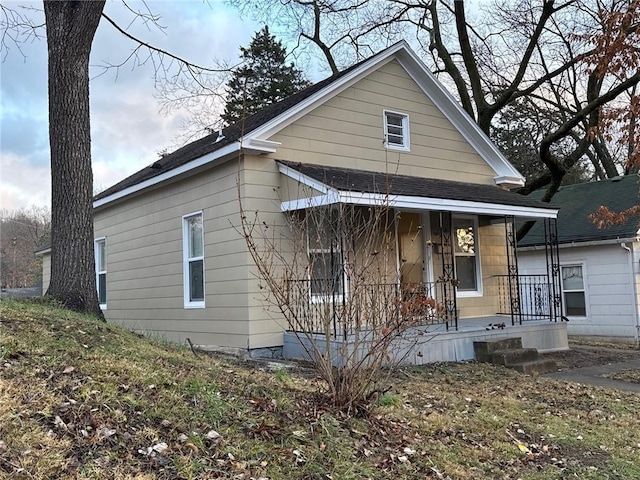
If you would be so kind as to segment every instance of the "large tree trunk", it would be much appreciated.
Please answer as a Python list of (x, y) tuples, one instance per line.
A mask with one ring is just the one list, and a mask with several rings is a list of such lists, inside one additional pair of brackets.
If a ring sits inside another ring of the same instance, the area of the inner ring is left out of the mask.
[(93, 180), (92, 172), (89, 103), (89, 58), (92, 42), (106, 1), (66, 1), (44, 0), (48, 49), (49, 130), (50, 142), (52, 186), (52, 253), (50, 286), (47, 293), (73, 310), (92, 313), (104, 319), (97, 299), (93, 237), (93, 208), (92, 204)]

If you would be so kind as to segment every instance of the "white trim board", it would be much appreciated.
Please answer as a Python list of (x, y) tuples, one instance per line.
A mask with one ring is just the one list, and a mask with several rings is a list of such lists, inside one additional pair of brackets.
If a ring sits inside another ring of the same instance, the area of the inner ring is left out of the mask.
[(338, 203), (373, 206), (387, 206), (391, 208), (399, 208), (421, 210), (449, 211), (459, 213), (502, 216), (503, 215), (514, 216), (522, 218), (557, 218), (558, 210), (533, 207), (517, 206), (469, 201), (454, 200), (439, 198), (379, 194), (362, 192), (333, 191), (323, 195), (281, 202), (281, 211), (290, 211)]

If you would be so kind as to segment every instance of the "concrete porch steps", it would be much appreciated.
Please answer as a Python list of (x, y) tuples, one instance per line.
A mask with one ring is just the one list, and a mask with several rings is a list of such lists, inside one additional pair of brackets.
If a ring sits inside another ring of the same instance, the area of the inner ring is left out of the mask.
[(501, 339), (482, 341), (473, 341), (476, 359), (481, 362), (485, 362), (503, 366), (517, 370), (526, 374), (541, 374), (557, 371), (557, 365), (555, 361), (550, 359), (539, 359), (537, 349), (533, 348), (522, 348), (522, 340), (520, 337), (510, 337)]

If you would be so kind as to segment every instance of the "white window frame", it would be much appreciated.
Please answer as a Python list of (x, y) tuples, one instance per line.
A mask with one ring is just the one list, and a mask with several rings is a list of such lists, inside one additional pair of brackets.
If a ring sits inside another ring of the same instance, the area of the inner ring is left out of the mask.
[[(392, 150), (408, 152), (410, 151), (410, 127), (409, 114), (384, 109), (383, 112), (384, 144), (386, 149)], [(402, 145), (391, 143), (388, 140), (389, 132), (388, 115), (400, 117), (402, 121), (402, 137), (403, 141)]]
[(476, 290), (461, 290), (456, 287), (457, 298), (482, 297), (483, 293), (482, 274), (481, 268), (478, 217), (471, 215), (452, 215), (451, 234), (452, 249), (454, 258), (454, 269), (457, 277), (457, 266), (456, 257), (473, 256), (469, 254), (457, 253), (454, 242), (457, 241), (454, 225), (455, 219), (471, 220), (474, 231), (474, 252), (476, 279)]
[[(562, 295), (562, 299), (563, 315), (569, 318), (581, 319), (585, 319), (589, 317), (589, 311), (586, 279), (587, 277), (585, 264), (582, 262), (568, 262), (560, 265), (560, 279)], [(563, 268), (580, 267), (582, 272), (582, 278), (583, 288), (580, 290), (573, 289), (569, 290), (564, 289)], [(565, 294), (568, 293), (575, 293), (580, 292), (584, 295), (585, 311), (585, 315), (569, 315), (567, 312), (567, 304)]]
[(331, 254), (333, 249), (329, 248), (311, 248), (311, 244), (309, 234), (310, 229), (307, 221), (306, 227), (307, 231), (307, 254), (309, 259), (310, 265), (308, 273), (309, 287), (309, 298), (311, 303), (338, 302), (342, 302), (345, 296), (348, 295), (348, 285), (345, 264), (344, 253), (342, 250), (342, 239), (340, 238), (336, 239), (336, 245), (333, 251), (334, 255), (336, 255), (341, 259), (343, 282), (343, 293), (337, 294), (314, 294), (312, 291), (312, 283), (313, 281), (311, 259), (311, 254)]
[[(183, 216), (182, 217), (183, 247), (183, 285), (184, 309), (190, 309), (205, 308), (206, 290), (205, 291), (206, 284), (205, 271), (206, 273), (204, 258), (204, 218), (203, 210), (192, 212)], [(201, 256), (189, 257), (189, 235), (188, 220), (198, 216), (202, 217), (202, 239), (203, 251)], [(195, 261), (202, 261), (203, 287), (203, 300), (191, 300), (189, 269), (190, 263)]]
[[(107, 310), (107, 290), (106, 286), (107, 278), (107, 252), (106, 237), (100, 237), (95, 239), (94, 240), (94, 257), (95, 265), (96, 287), (99, 305), (102, 310)], [(104, 275), (104, 279), (105, 285), (104, 284), (105, 297), (103, 302), (100, 301), (100, 275)], [(101, 245), (104, 250), (104, 265), (100, 265), (100, 260), (99, 249)]]

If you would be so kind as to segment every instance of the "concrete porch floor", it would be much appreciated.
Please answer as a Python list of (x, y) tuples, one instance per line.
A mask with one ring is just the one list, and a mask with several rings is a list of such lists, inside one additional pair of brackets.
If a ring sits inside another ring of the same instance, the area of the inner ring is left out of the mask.
[[(458, 320), (458, 330), (451, 328), (447, 331), (445, 324), (429, 325), (414, 328), (394, 343), (390, 353), (394, 360), (402, 364), (411, 364), (418, 365), (437, 362), (452, 362), (473, 360), (475, 356), (473, 345), (474, 341), (489, 340), (512, 337), (521, 337), (523, 348), (535, 348), (542, 353), (568, 349), (567, 326), (566, 322), (551, 322), (547, 320), (531, 320), (512, 326), (510, 316), (491, 316), (489, 317), (466, 318)], [(284, 332), (283, 357), (291, 359), (307, 359), (306, 351), (300, 342), (308, 343), (307, 339), (298, 336), (292, 332)], [(336, 352), (343, 348), (350, 348), (350, 338), (345, 339), (336, 339), (331, 342), (332, 347)], [(492, 329), (488, 325), (505, 323), (505, 329), (498, 328)], [(324, 344), (323, 336), (319, 335), (318, 344)]]

